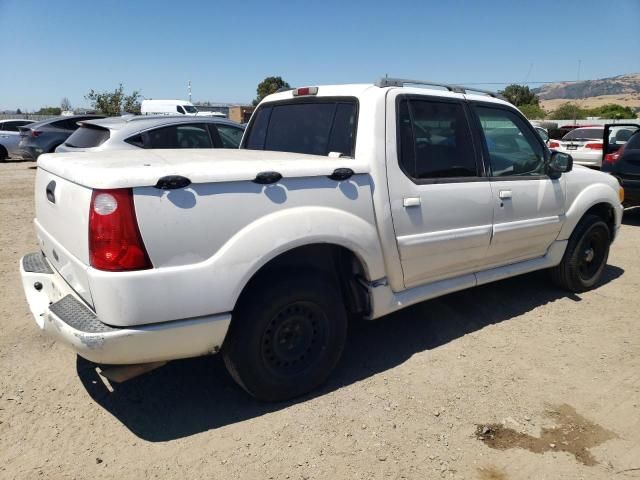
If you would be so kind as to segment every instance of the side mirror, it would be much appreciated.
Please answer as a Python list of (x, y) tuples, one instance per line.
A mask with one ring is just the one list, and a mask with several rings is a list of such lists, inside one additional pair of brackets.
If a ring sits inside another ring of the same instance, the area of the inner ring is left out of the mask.
[(573, 164), (573, 159), (571, 155), (562, 152), (556, 151), (551, 151), (550, 159), (547, 165), (547, 173), (551, 179), (555, 179), (559, 178), (562, 173), (566, 173), (572, 170)]

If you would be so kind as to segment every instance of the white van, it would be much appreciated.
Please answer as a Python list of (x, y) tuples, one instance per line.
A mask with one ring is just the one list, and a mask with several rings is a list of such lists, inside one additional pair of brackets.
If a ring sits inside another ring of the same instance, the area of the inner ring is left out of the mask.
[(178, 114), (189, 115), (198, 115), (198, 110), (191, 102), (182, 100), (143, 100), (141, 104), (141, 115), (174, 115)]

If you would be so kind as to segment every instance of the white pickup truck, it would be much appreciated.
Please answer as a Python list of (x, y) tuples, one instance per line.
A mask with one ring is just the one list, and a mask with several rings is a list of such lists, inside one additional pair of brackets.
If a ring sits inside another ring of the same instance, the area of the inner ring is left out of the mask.
[(536, 270), (550, 269), (555, 283), (577, 293), (597, 284), (621, 222), (623, 192), (614, 177), (581, 167), (573, 168), (570, 155), (549, 151), (531, 125), (514, 106), (491, 95), (455, 87), (385, 78), (376, 84), (297, 88), (266, 97), (253, 114), (239, 150), (161, 150), (43, 155), (39, 158), (35, 184), (36, 230), (40, 251), (23, 257), (20, 266), (26, 298), (39, 327), (87, 359), (100, 364), (143, 364), (221, 352), (232, 376), (246, 391), (263, 400), (279, 400), (306, 393), (324, 381), (339, 360), (347, 333), (348, 317), (356, 315), (371, 319), (447, 293)]

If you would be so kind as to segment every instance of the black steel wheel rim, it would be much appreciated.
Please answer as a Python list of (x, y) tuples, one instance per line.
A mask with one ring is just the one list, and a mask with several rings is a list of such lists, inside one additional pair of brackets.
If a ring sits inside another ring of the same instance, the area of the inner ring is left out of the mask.
[(586, 234), (580, 244), (578, 252), (579, 257), (578, 266), (578, 271), (582, 280), (587, 282), (592, 280), (600, 272), (605, 258), (608, 239), (605, 231), (601, 228), (594, 228)]
[(284, 377), (294, 376), (306, 371), (318, 362), (326, 345), (328, 325), (328, 319), (323, 309), (313, 302), (299, 301), (290, 304), (281, 309), (269, 322), (262, 336), (261, 351), (264, 362), (268, 369), (277, 376)]

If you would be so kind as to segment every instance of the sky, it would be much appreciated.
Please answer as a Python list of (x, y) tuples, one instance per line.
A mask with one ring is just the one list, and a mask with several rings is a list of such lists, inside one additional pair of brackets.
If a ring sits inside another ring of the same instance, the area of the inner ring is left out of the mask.
[(90, 90), (113, 90), (122, 82), (127, 93), (139, 89), (145, 98), (188, 98), (187, 83), (191, 80), (193, 100), (204, 101), (249, 103), (256, 95), (257, 84), (268, 75), (281, 76), (293, 86), (345, 83), (371, 83), (383, 76), (472, 84), (495, 90), (513, 83), (601, 78), (640, 71), (640, 0), (445, 0), (363, 1), (355, 0), (255, 1), (65, 0), (0, 0), (0, 109), (36, 110), (43, 106), (59, 106), (62, 98), (67, 96), (74, 107), (90, 106), (83, 96)]

